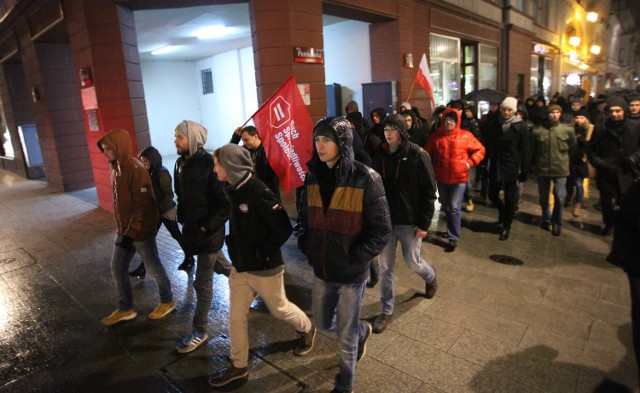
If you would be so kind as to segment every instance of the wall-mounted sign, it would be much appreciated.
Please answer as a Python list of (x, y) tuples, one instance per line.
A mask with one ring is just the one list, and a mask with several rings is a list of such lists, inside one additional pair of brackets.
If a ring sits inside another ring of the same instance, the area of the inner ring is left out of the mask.
[(294, 59), (295, 63), (303, 63), (324, 64), (324, 50), (320, 49), (305, 47), (293, 47)]
[(81, 97), (83, 110), (90, 110), (98, 108), (97, 101), (96, 91), (94, 86), (89, 87), (81, 89)]
[(306, 106), (310, 105), (310, 85), (307, 83), (297, 83), (297, 86), (299, 90), (301, 96)]

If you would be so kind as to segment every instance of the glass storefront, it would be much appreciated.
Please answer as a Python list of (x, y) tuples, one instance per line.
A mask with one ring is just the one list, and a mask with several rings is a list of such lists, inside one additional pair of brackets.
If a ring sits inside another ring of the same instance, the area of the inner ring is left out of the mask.
[(460, 88), (460, 40), (457, 38), (444, 36), (436, 34), (430, 34), (430, 70), (433, 82), (434, 96), (437, 105), (443, 105), (451, 101), (459, 98)]
[(551, 87), (553, 64), (553, 60), (551, 57), (535, 55), (531, 55), (531, 69), (530, 92), (532, 96), (543, 95), (547, 101), (551, 95)]
[(479, 47), (479, 78), (478, 89), (497, 89), (497, 78), (498, 56), (498, 49), (497, 47), (480, 44)]

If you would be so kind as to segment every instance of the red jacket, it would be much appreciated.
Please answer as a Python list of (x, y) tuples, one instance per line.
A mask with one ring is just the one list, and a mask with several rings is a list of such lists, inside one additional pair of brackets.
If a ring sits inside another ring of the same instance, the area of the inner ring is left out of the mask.
[[(424, 147), (426, 151), (430, 154), (437, 182), (448, 184), (452, 184), (467, 183), (469, 174), (469, 168), (477, 165), (483, 160), (485, 153), (485, 148), (470, 132), (460, 129), (461, 120), (459, 111), (453, 108), (449, 108), (443, 112), (439, 130), (432, 135)], [(456, 127), (452, 130), (448, 131), (443, 128), (443, 123), (445, 116), (449, 113), (455, 113), (457, 120)]]

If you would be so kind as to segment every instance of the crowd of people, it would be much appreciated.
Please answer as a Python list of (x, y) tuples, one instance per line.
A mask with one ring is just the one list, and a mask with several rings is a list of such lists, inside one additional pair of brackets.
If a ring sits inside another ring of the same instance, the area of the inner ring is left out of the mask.
[[(421, 257), (421, 246), (432, 222), (435, 201), (439, 198), (446, 221), (446, 252), (454, 252), (461, 239), (461, 210), (473, 211), (472, 187), (478, 189), (481, 204), (489, 199), (498, 212), (497, 223), (500, 242), (509, 239), (522, 194), (522, 184), (535, 174), (541, 210), (541, 227), (557, 237), (561, 235), (564, 206), (573, 205), (572, 215), (579, 216), (585, 207), (585, 179), (595, 178), (600, 195), (603, 224), (601, 234), (608, 237), (615, 229), (611, 262), (624, 266), (631, 282), (635, 353), (640, 356), (640, 276), (636, 252), (640, 230), (640, 96), (597, 98), (571, 97), (565, 99), (558, 95), (547, 104), (544, 98), (521, 100), (513, 96), (490, 104), (490, 111), (477, 119), (474, 104), (460, 99), (435, 109), (431, 123), (406, 101), (395, 114), (387, 114), (383, 108), (374, 109), (366, 121), (355, 102), (348, 103), (345, 116), (323, 118), (313, 128), (313, 153), (304, 184), (296, 194), (298, 221), (294, 228), (281, 205), (278, 177), (271, 167), (256, 128), (252, 126), (235, 129), (230, 143), (208, 154), (204, 149), (208, 131), (200, 124), (186, 119), (175, 127), (175, 144), (178, 155), (172, 179), (157, 150), (151, 146), (134, 158), (128, 132), (119, 128), (109, 131), (97, 143), (110, 165), (117, 234), (111, 262), (112, 274), (118, 294), (118, 309), (101, 321), (108, 326), (136, 318), (129, 275), (143, 277), (147, 269), (158, 285), (160, 301), (148, 318), (161, 319), (176, 309), (168, 277), (159, 258), (155, 238), (162, 222), (186, 254), (180, 269), (195, 272), (196, 304), (192, 329), (176, 346), (178, 353), (192, 352), (207, 342), (208, 314), (212, 301), (214, 272), (228, 276), (230, 289), (229, 326), (231, 349), (229, 364), (207, 379), (212, 387), (226, 390), (241, 386), (248, 378), (249, 348), (247, 319), (251, 303), (259, 295), (275, 317), (289, 323), (300, 336), (294, 354), (302, 357), (312, 351), (317, 330), (335, 336), (341, 358), (333, 392), (352, 392), (357, 362), (364, 356), (369, 335), (383, 333), (393, 320), (395, 250), (400, 242), (404, 263), (424, 281), (424, 297), (432, 299), (438, 288), (436, 269)], [(313, 269), (312, 319), (287, 298), (283, 287), (284, 262), (280, 248), (295, 231), (299, 248)], [(375, 286), (379, 279), (381, 311), (373, 324), (359, 319), (365, 286)], [(145, 263), (129, 274), (128, 265), (137, 251)], [(226, 241), (230, 262), (220, 250)], [(229, 221), (229, 233), (225, 236), (225, 222)]]

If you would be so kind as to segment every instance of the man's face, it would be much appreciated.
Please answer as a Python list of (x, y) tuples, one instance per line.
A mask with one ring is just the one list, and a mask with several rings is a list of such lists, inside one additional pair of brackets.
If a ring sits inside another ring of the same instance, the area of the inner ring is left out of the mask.
[(229, 182), (229, 179), (226, 171), (222, 165), (220, 163), (217, 158), (218, 157), (214, 157), (214, 172), (217, 174), (218, 180), (225, 182)]
[(558, 110), (554, 110), (550, 112), (549, 111), (548, 118), (552, 123), (558, 122), (561, 116), (561, 112)]
[(318, 136), (314, 138), (314, 141), (318, 155), (321, 161), (327, 163), (333, 163), (337, 161), (339, 157), (340, 151), (339, 147), (332, 139), (325, 136)]
[(575, 116), (574, 120), (576, 125), (580, 126), (584, 126), (585, 125), (587, 121), (587, 117), (580, 115), (576, 116)]
[(619, 106), (614, 106), (609, 109), (611, 119), (616, 122), (621, 121), (623, 120), (625, 115), (624, 112), (623, 108)]
[(174, 134), (175, 138), (174, 143), (176, 147), (177, 154), (179, 155), (188, 154), (189, 152), (189, 142), (188, 137), (184, 134), (176, 130)]
[(150, 160), (147, 158), (143, 156), (140, 156), (140, 160), (141, 160), (144, 166), (147, 170), (150, 170), (152, 165)]
[(396, 128), (394, 128), (387, 126), (384, 129), (384, 135), (386, 140), (388, 144), (392, 146), (396, 146), (400, 144), (401, 138), (399, 130)]
[(258, 134), (252, 136), (249, 132), (244, 132), (241, 134), (241, 138), (243, 142), (243, 146), (248, 149), (252, 150), (260, 146), (261, 142), (260, 138), (259, 138)]
[(445, 116), (443, 122), (443, 126), (445, 130), (449, 131), (453, 130), (456, 126), (456, 120), (453, 118), (449, 116)]
[(104, 157), (109, 161), (107, 162), (112, 162), (116, 161), (116, 156), (115, 152), (112, 148), (112, 147), (103, 143), (102, 144), (102, 153)]
[(507, 120), (512, 118), (513, 117), (515, 113), (513, 109), (505, 107), (502, 107), (501, 110), (501, 114), (503, 118)]
[(465, 114), (466, 118), (471, 119), (474, 117), (473, 113), (471, 109), (465, 109)]
[(412, 125), (412, 119), (410, 115), (403, 115), (404, 118), (407, 125), (407, 129), (411, 129)]
[(374, 112), (372, 115), (372, 119), (374, 124), (379, 124), (381, 120), (379, 114), (378, 116), (377, 112)]
[(629, 108), (630, 114), (635, 116), (640, 114), (640, 100), (634, 100), (629, 103)]
[(581, 107), (582, 106), (581, 103), (577, 102), (575, 102), (571, 104), (571, 108), (574, 112), (578, 111)]

